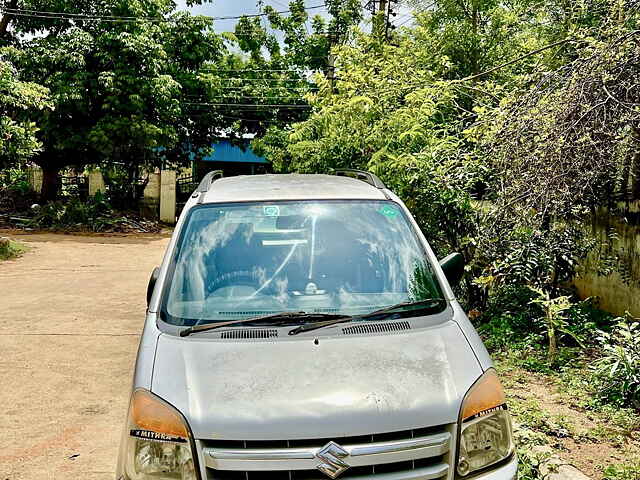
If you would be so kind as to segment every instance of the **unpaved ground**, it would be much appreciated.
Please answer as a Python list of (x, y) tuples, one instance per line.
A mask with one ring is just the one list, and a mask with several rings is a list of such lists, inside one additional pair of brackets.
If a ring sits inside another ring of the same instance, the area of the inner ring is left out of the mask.
[[(578, 399), (567, 393), (559, 390), (558, 386), (550, 377), (518, 369), (513, 369), (501, 375), (516, 422), (525, 424), (530, 429), (545, 433), (553, 454), (559, 457), (562, 462), (574, 466), (594, 480), (602, 478), (604, 470), (611, 465), (624, 464), (635, 465), (640, 463), (640, 420), (632, 420), (622, 427), (601, 413), (585, 409), (579, 405)], [(629, 478), (640, 480), (640, 470), (637, 475)]]
[(27, 245), (31, 250), (16, 261), (0, 262), (0, 480), (54, 480), (60, 479), (113, 480), (116, 455), (128, 399), (132, 369), (144, 315), (146, 284), (151, 271), (160, 261), (168, 240), (167, 236), (88, 237), (51, 234), (11, 236)]

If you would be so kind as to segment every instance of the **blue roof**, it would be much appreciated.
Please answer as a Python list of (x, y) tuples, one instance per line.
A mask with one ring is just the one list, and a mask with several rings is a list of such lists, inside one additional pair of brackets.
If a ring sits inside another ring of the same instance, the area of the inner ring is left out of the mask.
[(203, 157), (203, 161), (212, 162), (227, 162), (250, 163), (269, 163), (266, 159), (255, 154), (249, 144), (244, 149), (236, 145), (233, 145), (229, 140), (221, 139), (218, 142), (212, 145), (214, 151), (209, 155)]

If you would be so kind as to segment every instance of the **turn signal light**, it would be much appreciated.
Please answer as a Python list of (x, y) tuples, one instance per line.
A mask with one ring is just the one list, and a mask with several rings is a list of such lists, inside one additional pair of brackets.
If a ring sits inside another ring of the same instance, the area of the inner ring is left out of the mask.
[(154, 432), (172, 437), (179, 437), (187, 440), (189, 435), (187, 429), (183, 420), (175, 410), (162, 402), (157, 398), (148, 393), (143, 390), (138, 390), (133, 393), (131, 409), (131, 419), (135, 426), (141, 429)]
[(497, 375), (494, 370), (488, 370), (469, 391), (464, 401), (461, 416), (463, 421), (467, 420), (482, 412), (504, 405), (506, 401), (505, 393)]

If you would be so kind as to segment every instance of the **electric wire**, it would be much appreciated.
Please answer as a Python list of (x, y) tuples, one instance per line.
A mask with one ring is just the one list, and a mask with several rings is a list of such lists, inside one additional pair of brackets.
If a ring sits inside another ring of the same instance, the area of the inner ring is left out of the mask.
[[(234, 78), (226, 77), (219, 77), (219, 81), (236, 81), (257, 82), (278, 83), (280, 82), (289, 83), (293, 82), (298, 83), (308, 82), (308, 80), (303, 78), (298, 79), (290, 78), (283, 78), (279, 79), (275, 78), (246, 78), (232, 77)], [(217, 73), (215, 72), (202, 72), (205, 73)]]
[[(279, 85), (275, 87), (272, 87), (282, 91), (301, 92), (309, 92), (311, 93), (316, 92), (320, 89), (313, 87), (309, 88), (305, 87), (287, 87), (283, 85)], [(216, 90), (239, 90), (247, 85), (242, 86), (230, 87), (216, 87)]]
[[(176, 22), (179, 18), (174, 18), (142, 16), (124, 16), (106, 15), (82, 14), (54, 11), (34, 10), (30, 9), (16, 8), (0, 7), (0, 12), (8, 15), (24, 17), (40, 18), (61, 20), (98, 21), (130, 23), (141, 22)], [(218, 17), (214, 16), (198, 15), (194, 17), (199, 18), (205, 17), (210, 20), (237, 20), (243, 18), (265, 17), (269, 13), (260, 13), (231, 16), (222, 16)], [(326, 7), (326, 3), (302, 8), (306, 11), (318, 9)], [(272, 13), (278, 14), (293, 13), (289, 8), (288, 10), (276, 11)]]
[(202, 102), (187, 102), (182, 105), (193, 106), (220, 106), (237, 107), (249, 109), (258, 108), (313, 108), (309, 105), (301, 104), (258, 104), (254, 103), (248, 104), (244, 103), (224, 103)]

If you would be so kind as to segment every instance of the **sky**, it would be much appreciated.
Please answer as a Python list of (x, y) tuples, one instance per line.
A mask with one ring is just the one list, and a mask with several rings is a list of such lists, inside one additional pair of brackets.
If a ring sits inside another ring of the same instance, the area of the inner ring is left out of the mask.
[[(257, 5), (257, 0), (216, 0), (212, 3), (186, 8), (186, 0), (177, 0), (178, 8), (182, 10), (190, 10), (192, 13), (218, 17), (223, 16), (237, 16), (245, 14), (259, 13)], [(397, 8), (398, 14), (395, 18), (393, 23), (399, 25), (406, 21), (410, 21), (409, 9), (403, 6)], [(237, 20), (217, 20), (214, 27), (218, 31), (232, 31)], [(288, 10), (288, 0), (263, 0), (264, 5), (269, 5), (273, 7), (277, 10)], [(323, 0), (305, 0), (305, 5), (312, 6), (322, 4)], [(325, 12), (325, 9), (315, 9), (310, 11), (311, 16)]]
[[(212, 3), (186, 8), (186, 0), (177, 0), (178, 9), (185, 10), (190, 10), (192, 13), (218, 17), (223, 16), (237, 16), (245, 14), (250, 14), (259, 13), (256, 0), (216, 0)], [(218, 31), (233, 31), (237, 20), (217, 20), (214, 28)], [(273, 7), (277, 10), (288, 10), (288, 0), (264, 0), (264, 5), (269, 5)], [(322, 4), (322, 0), (305, 0), (305, 5), (310, 6)], [(311, 16), (317, 13), (323, 14), (324, 9), (315, 9), (310, 11)]]

